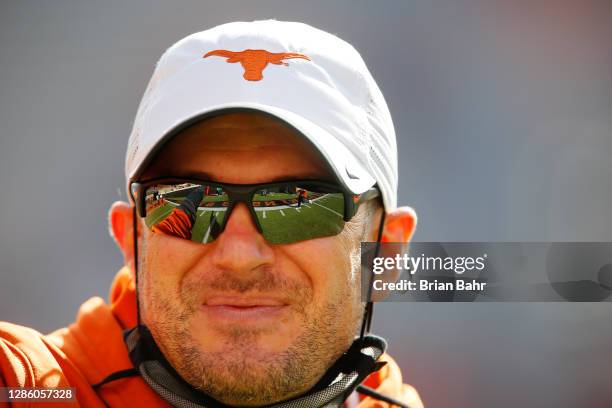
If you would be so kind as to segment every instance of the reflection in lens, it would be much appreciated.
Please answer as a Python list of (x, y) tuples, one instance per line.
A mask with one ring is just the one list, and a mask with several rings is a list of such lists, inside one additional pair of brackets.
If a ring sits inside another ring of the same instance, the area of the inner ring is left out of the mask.
[(213, 241), (220, 233), (229, 202), (228, 195), (222, 188), (212, 185), (203, 185), (187, 183), (169, 185), (156, 185), (147, 189), (145, 198), (146, 208), (145, 224), (153, 231), (198, 242), (207, 243)]
[(344, 224), (344, 197), (342, 193), (321, 191), (321, 188), (304, 185), (299, 186), (286, 186), (257, 191), (252, 198), (252, 203), (260, 226), (267, 241), (273, 244), (284, 244), (321, 237), (332, 236), (342, 231)]

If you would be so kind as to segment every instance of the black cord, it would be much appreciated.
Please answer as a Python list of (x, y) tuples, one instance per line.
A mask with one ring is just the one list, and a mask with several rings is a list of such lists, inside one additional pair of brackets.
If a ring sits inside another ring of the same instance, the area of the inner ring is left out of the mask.
[[(360, 338), (364, 337), (365, 333), (370, 331), (372, 321), (374, 305), (371, 299), (372, 291), (372, 283), (373, 275), (371, 272), (368, 286), (367, 299), (368, 301), (365, 308), (364, 316), (361, 331)], [(401, 408), (410, 408), (409, 406), (395, 399), (378, 392), (371, 388), (362, 384), (356, 387), (357, 392), (388, 403)], [(383, 209), (375, 249), (374, 258), (379, 255), (382, 242), (382, 238), (385, 218), (385, 213)]]
[(134, 205), (133, 210), (133, 242), (134, 256), (133, 254), (134, 261), (135, 283), (136, 302), (137, 320), (137, 327), (140, 327), (141, 323), (140, 308), (138, 293), (138, 241), (138, 215), (136, 205)]
[(129, 368), (131, 369), (126, 369), (114, 372), (109, 375), (101, 381), (95, 384), (91, 385), (92, 388), (97, 391), (98, 388), (112, 381), (118, 380), (120, 379), (139, 375), (139, 372), (134, 368)]
[[(372, 301), (371, 302), (373, 273), (370, 274), (370, 279), (368, 283), (367, 302), (364, 313), (360, 335), (360, 339), (363, 339), (366, 333), (370, 331), (372, 321), (374, 305)], [(384, 227), (385, 217), (386, 215), (383, 207), (381, 219), (377, 236), (374, 258), (378, 256), (380, 249)]]
[(139, 372), (134, 368), (129, 368), (131, 369), (126, 369), (114, 372), (109, 375), (101, 381), (95, 384), (91, 385), (91, 386), (105, 406), (106, 407), (110, 408), (110, 406), (102, 396), (100, 395), (99, 390), (100, 387), (110, 382), (124, 378), (135, 376), (139, 376)]
[(367, 396), (369, 396), (375, 399), (386, 402), (393, 405), (397, 406), (401, 408), (410, 408), (409, 406), (395, 399), (382, 394), (371, 388), (364, 385), (359, 385), (356, 389), (357, 392)]
[[(133, 218), (132, 222), (133, 232), (134, 266), (136, 291), (137, 327), (140, 327), (140, 307), (138, 299), (138, 241), (137, 243), (138, 235), (138, 216), (136, 206), (133, 206)], [(105, 406), (110, 407), (99, 393), (99, 388), (110, 382), (129, 377), (141, 375), (135, 368), (131, 368), (114, 372), (109, 375), (99, 382), (92, 385), (91, 386), (98, 395)]]

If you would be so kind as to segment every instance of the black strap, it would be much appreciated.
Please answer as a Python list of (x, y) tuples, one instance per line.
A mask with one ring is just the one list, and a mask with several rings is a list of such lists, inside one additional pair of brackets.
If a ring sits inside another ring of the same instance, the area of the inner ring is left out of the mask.
[(134, 368), (129, 368), (131, 369), (126, 369), (114, 372), (109, 375), (101, 381), (97, 383), (92, 385), (92, 388), (97, 391), (98, 388), (110, 382), (121, 379), (134, 376), (139, 376), (139, 371)]
[(133, 257), (134, 267), (135, 281), (136, 303), (137, 322), (137, 326), (140, 326), (141, 322), (141, 315), (139, 302), (138, 289), (139, 262), (138, 245), (138, 212), (136, 206), (134, 204), (132, 217), (133, 217), (132, 223), (133, 233), (133, 248), (134, 252)]
[(371, 397), (378, 400), (383, 401), (401, 408), (410, 408), (409, 406), (395, 399), (382, 394), (371, 388), (364, 385), (359, 385), (356, 389), (357, 392)]
[[(365, 307), (360, 335), (360, 338), (364, 338), (365, 334), (370, 332), (371, 325), (373, 314), (374, 305), (371, 299), (372, 293), (372, 287), (373, 273), (370, 273), (370, 279), (368, 283), (367, 298), (367, 303)], [(382, 241), (385, 220), (386, 214), (383, 208), (376, 242), (374, 258), (376, 258), (379, 254)]]

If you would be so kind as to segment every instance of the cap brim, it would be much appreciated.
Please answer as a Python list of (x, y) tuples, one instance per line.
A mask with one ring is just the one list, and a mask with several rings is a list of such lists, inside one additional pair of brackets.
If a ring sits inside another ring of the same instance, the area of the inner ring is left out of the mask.
[(140, 163), (129, 175), (129, 181), (137, 180), (158, 151), (171, 139), (187, 127), (206, 119), (228, 113), (239, 111), (256, 111), (270, 115), (294, 129), (312, 143), (333, 170), (339, 182), (352, 193), (357, 194), (363, 193), (374, 185), (376, 181), (358, 160), (355, 155), (331, 134), (313, 122), (293, 112), (278, 107), (255, 103), (238, 102), (214, 106), (194, 114), (181, 120), (151, 138), (158, 141), (148, 146), (142, 146), (138, 153), (142, 156)]

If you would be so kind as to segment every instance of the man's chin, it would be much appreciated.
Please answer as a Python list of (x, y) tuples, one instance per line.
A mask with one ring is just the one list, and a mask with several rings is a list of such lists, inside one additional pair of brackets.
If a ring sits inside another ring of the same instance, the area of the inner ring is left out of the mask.
[(221, 351), (213, 353), (198, 348), (198, 355), (192, 351), (192, 361), (182, 361), (181, 367), (177, 371), (195, 387), (222, 403), (233, 406), (258, 406), (271, 404), (292, 398), (302, 393), (312, 385), (305, 384), (303, 357), (292, 355), (292, 350), (284, 350), (274, 353), (254, 345), (250, 345), (245, 342), (233, 342), (229, 340), (225, 344)]
[(280, 336), (277, 334), (255, 329), (249, 329), (238, 327), (225, 328), (211, 331), (209, 336), (205, 339), (197, 341), (199, 350), (202, 356), (211, 355), (221, 355), (229, 361), (237, 361), (245, 365), (249, 363), (255, 367), (261, 363), (267, 363), (281, 359), (295, 351), (291, 349), (295, 338), (286, 336)]
[(284, 307), (273, 310), (264, 310), (242, 311), (219, 309), (212, 311), (206, 311), (194, 316), (190, 323), (190, 338), (195, 339), (204, 353), (219, 353), (245, 355), (252, 354), (256, 356), (281, 354), (287, 351), (304, 330), (304, 326), (300, 319), (294, 319), (289, 308)]

